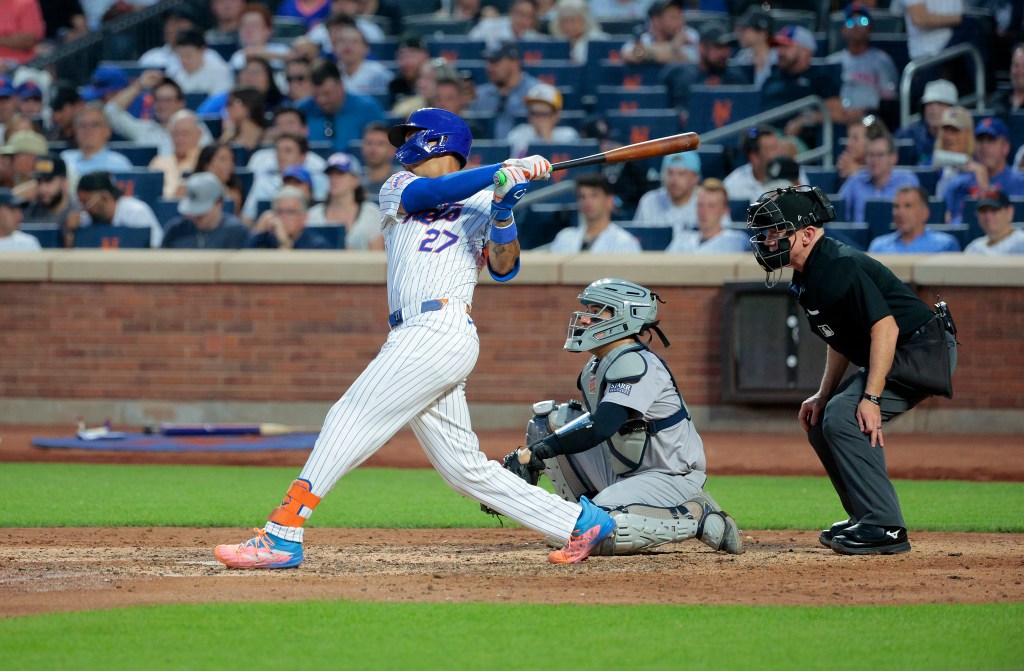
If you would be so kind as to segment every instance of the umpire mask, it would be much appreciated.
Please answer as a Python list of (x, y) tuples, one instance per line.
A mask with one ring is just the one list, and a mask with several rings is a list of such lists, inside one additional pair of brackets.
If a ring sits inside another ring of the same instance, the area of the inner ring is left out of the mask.
[(769, 274), (788, 266), (791, 260), (792, 241), (791, 234), (804, 227), (835, 220), (835, 208), (818, 187), (800, 186), (766, 192), (747, 209), (747, 228), (755, 234), (749, 240), (758, 263)]

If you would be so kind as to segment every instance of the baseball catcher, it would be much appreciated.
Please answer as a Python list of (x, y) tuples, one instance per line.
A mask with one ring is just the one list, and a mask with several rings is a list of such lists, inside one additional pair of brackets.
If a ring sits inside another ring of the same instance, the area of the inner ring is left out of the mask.
[(707, 479), (704, 448), (671, 371), (640, 337), (656, 332), (665, 347), (670, 344), (658, 326), (658, 295), (645, 287), (620, 279), (601, 279), (586, 287), (578, 298), (584, 309), (571, 314), (564, 349), (592, 354), (576, 381), (584, 402), (541, 401), (533, 405), (534, 416), (527, 425), (526, 447), (504, 457), (504, 467), (535, 485), (542, 471), (547, 473), (559, 495), (572, 502), (586, 498), (609, 513), (615, 522), (614, 533), (602, 542), (594, 554), (621, 555), (695, 537), (714, 549), (738, 555), (744, 550), (736, 523), (703, 489)]

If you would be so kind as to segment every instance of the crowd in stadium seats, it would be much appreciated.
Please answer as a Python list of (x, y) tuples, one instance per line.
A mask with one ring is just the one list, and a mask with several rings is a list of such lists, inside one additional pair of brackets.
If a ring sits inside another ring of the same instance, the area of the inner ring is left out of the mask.
[[(408, 0), (181, 0), (161, 12), (162, 44), (120, 60), (99, 62), (87, 82), (71, 82), (63, 62), (36, 68), (34, 58), (74, 45), (91, 31), (117, 31), (119, 17), (155, 4), (155, 0), (0, 0), (0, 250), (73, 246), (201, 248), (259, 247), (381, 249), (376, 194), (397, 167), (386, 129), (421, 106), (437, 106), (464, 116), (474, 135), (470, 167), (538, 153), (558, 162), (685, 130), (707, 134), (740, 121), (738, 130), (691, 152), (643, 162), (604, 165), (598, 173), (558, 172), (522, 211), (521, 241), (524, 249), (698, 252), (743, 251), (745, 206), (771, 187), (808, 183), (822, 188), (836, 204), (835, 238), (878, 252), (1024, 253), (1016, 223), (1024, 222), (1024, 5), (1008, 0), (779, 0)], [(976, 73), (973, 60), (916, 61), (908, 88), (910, 109), (901, 109), (901, 82), (910, 62), (962, 44), (976, 47), (985, 71)], [(796, 103), (767, 122), (750, 117)], [(983, 98), (975, 88), (976, 76), (986, 84)], [(562, 180), (576, 180), (571, 190), (557, 188)]]

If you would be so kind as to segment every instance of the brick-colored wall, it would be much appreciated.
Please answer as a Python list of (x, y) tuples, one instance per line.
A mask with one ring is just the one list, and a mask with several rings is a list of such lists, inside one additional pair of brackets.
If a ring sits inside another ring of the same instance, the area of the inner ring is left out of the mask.
[[(228, 284), (158, 284), (50, 282), (0, 282), (0, 330), (4, 344), (0, 367), (0, 396), (5, 398), (156, 399), (171, 401), (333, 401), (352, 381), (386, 338), (386, 297), (384, 285)], [(583, 356), (562, 351), (569, 313), (575, 308), (575, 290), (566, 286), (514, 285), (477, 287), (473, 314), (482, 342), (480, 359), (466, 391), (472, 403), (528, 403), (544, 397), (569, 398)], [(956, 396), (948, 408), (1024, 409), (1024, 291), (1017, 287), (943, 287), (938, 291), (953, 308), (960, 331), (960, 364), (955, 380)], [(720, 404), (720, 287), (678, 286), (664, 289), (663, 327), (673, 346), (663, 352), (691, 404)], [(920, 286), (921, 297), (933, 303), (935, 291)]]

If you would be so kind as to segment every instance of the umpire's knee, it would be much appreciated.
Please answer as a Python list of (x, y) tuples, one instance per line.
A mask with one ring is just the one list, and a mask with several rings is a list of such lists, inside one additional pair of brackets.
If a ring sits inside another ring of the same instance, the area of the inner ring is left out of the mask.
[(843, 396), (837, 396), (827, 403), (821, 421), (821, 430), (824, 440), (834, 448), (844, 440), (861, 434), (856, 416), (856, 405), (849, 403), (847, 398)]

